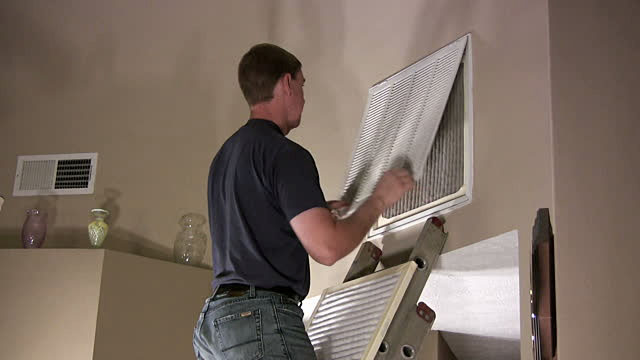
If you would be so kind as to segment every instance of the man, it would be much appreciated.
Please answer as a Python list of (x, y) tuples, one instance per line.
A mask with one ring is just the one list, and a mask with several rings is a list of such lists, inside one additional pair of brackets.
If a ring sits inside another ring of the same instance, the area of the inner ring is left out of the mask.
[[(408, 171), (397, 169), (385, 174), (368, 200), (349, 217), (340, 220), (333, 216), (320, 188), (317, 170), (313, 158), (307, 150), (285, 137), (293, 129), (299, 126), (305, 101), (303, 88), (305, 80), (300, 63), (296, 57), (280, 47), (269, 44), (260, 44), (251, 48), (240, 61), (238, 72), (239, 83), (250, 108), (250, 120), (226, 141), (212, 162), (209, 175), (208, 194), (214, 273), (214, 295), (207, 299), (194, 331), (194, 349), (199, 359), (315, 359), (314, 351), (304, 328), (300, 303), (309, 291), (309, 256), (321, 264), (332, 265), (357, 247), (379, 215), (414, 185)], [(340, 202), (331, 202), (333, 208), (345, 205)]]

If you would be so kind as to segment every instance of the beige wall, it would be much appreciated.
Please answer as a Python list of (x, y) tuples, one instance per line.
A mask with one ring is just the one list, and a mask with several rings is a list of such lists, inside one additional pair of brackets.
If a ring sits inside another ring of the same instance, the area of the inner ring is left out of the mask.
[(559, 359), (637, 359), (640, 349), (636, 334), (640, 333), (638, 299), (640, 295), (637, 260), (640, 244), (636, 225), (640, 207), (640, 196), (636, 188), (640, 182), (640, 127), (638, 123), (637, 99), (638, 95), (640, 51), (636, 45), (640, 28), (640, 4), (636, 1), (601, 2), (603, 1), (550, 1), (551, 57), (553, 124), (554, 195), (556, 236), (556, 262)]
[[(114, 213), (108, 220), (113, 226), (105, 247), (161, 258), (170, 257), (180, 216), (191, 211), (206, 214), (206, 180), (209, 163), (223, 139), (244, 122), (247, 114), (235, 77), (235, 64), (244, 50), (254, 42), (268, 40), (267, 24), (262, 19), (266, 8), (253, 1), (214, 2), (202, 1), (56, 1), (23, 0), (2, 2), (2, 37), (0, 121), (3, 137), (0, 143), (0, 191), (7, 198), (0, 220), (0, 247), (18, 246), (17, 239), (26, 209), (37, 205), (51, 211), (47, 247), (87, 247), (86, 226), (91, 208), (104, 205)], [(11, 197), (17, 155), (98, 151), (99, 155), (95, 195), (47, 197)]]
[[(534, 1), (410, 0), (394, 3), (382, 0), (332, 1), (248, 1), (220, 2), (194, 1), (58, 1), (54, 3), (34, 0), (3, 3), (2, 40), (6, 55), (0, 68), (2, 93), (0, 108), (3, 135), (0, 145), (0, 193), (8, 195), (0, 220), (0, 247), (18, 246), (17, 237), (27, 208), (38, 205), (50, 209), (52, 217), (47, 247), (85, 247), (88, 210), (104, 203), (115, 212), (107, 247), (164, 259), (170, 254), (179, 216), (190, 210), (206, 214), (206, 177), (210, 160), (225, 138), (246, 121), (247, 112), (235, 80), (236, 63), (248, 46), (261, 41), (273, 41), (293, 51), (304, 63), (307, 102), (302, 126), (290, 135), (314, 153), (327, 199), (338, 197), (359, 126), (369, 86), (466, 33), (473, 32), (474, 94), (474, 203), (448, 217), (449, 240), (445, 252), (515, 229), (522, 240), (522, 264), (527, 264), (531, 228), (537, 207), (551, 207), (551, 155), (547, 3)], [(11, 196), (16, 155), (97, 151), (100, 155), (95, 195), (36, 198), (15, 198)], [(350, 256), (331, 268), (313, 264), (311, 296), (319, 293), (322, 288), (341, 282), (351, 260)], [(418, 227), (384, 239), (386, 248), (407, 247), (416, 238)], [(522, 319), (523, 339), (528, 337), (529, 326), (527, 318)], [(524, 295), (529, 285), (526, 265), (522, 277)]]
[(67, 250), (62, 252), (45, 249), (38, 250), (6, 249), (0, 251), (0, 288), (2, 292), (0, 299), (0, 358), (20, 360), (38, 359), (73, 360), (84, 360), (92, 358), (101, 279), (102, 252), (86, 250)]

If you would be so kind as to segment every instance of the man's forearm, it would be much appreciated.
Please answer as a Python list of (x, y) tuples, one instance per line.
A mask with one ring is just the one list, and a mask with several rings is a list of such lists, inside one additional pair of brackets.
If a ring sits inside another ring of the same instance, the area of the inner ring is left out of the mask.
[(347, 218), (336, 221), (336, 239), (339, 239), (340, 248), (336, 249), (339, 253), (339, 258), (346, 256), (358, 246), (381, 214), (384, 210), (384, 204), (382, 200), (372, 196), (365, 201), (356, 211)]
[(379, 181), (373, 194), (351, 215), (345, 219), (336, 220), (326, 208), (312, 208), (299, 214), (290, 221), (293, 229), (305, 248), (312, 258), (322, 264), (330, 266), (340, 259), (344, 257), (357, 247), (375, 222), (385, 209), (392, 205), (413, 187), (414, 182), (409, 172), (403, 169), (393, 169), (385, 173)]

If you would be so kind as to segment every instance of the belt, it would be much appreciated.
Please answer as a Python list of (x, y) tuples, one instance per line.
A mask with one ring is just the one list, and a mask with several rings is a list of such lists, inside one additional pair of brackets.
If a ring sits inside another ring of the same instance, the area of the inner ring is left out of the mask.
[[(214, 295), (212, 300), (216, 300), (231, 297), (237, 297), (247, 295), (250, 291), (250, 285), (240, 284), (224, 284), (220, 285)], [(288, 297), (294, 301), (300, 303), (303, 298), (290, 288), (286, 287), (276, 287), (268, 289), (266, 288), (255, 287), (256, 291), (265, 291), (277, 293)]]

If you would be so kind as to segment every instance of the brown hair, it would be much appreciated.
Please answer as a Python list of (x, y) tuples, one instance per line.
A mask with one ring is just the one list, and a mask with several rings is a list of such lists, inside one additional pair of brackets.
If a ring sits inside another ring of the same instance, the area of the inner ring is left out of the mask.
[(238, 80), (244, 96), (250, 106), (254, 105), (258, 103), (271, 100), (273, 97), (273, 90), (277, 82), (283, 75), (289, 73), (293, 78), (301, 68), (301, 62), (292, 54), (280, 47), (272, 44), (264, 43), (253, 46), (242, 58), (239, 64), (238, 71)]

